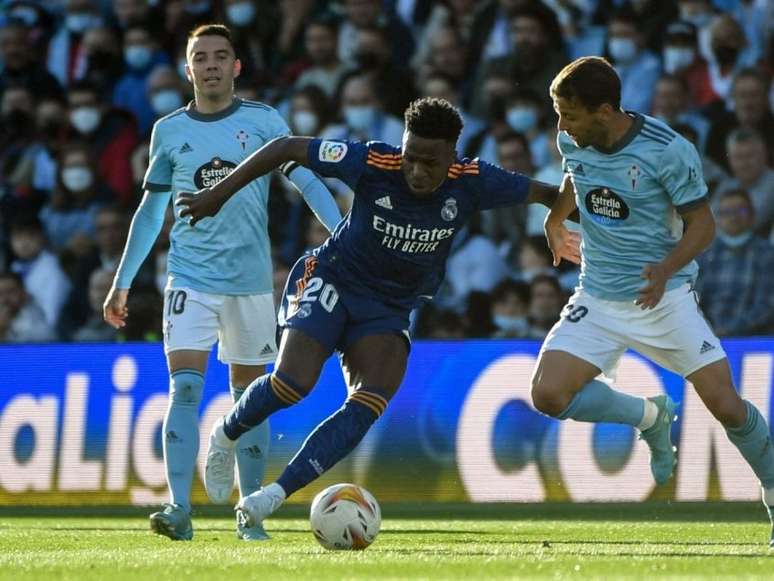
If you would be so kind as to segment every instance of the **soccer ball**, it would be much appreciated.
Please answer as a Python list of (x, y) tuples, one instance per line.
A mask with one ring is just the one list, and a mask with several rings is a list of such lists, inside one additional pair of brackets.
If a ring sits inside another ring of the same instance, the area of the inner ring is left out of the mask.
[(317, 541), (325, 548), (331, 550), (362, 550), (369, 546), (375, 539), (380, 529), (381, 521), (381, 510), (375, 498), (365, 489), (354, 484), (345, 483), (331, 486), (320, 492), (313, 500), (310, 513), (311, 528)]

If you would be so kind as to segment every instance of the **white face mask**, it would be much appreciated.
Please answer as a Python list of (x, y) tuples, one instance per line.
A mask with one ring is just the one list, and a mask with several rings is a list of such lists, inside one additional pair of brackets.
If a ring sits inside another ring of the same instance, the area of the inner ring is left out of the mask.
[(244, 26), (251, 23), (254, 20), (256, 11), (255, 6), (252, 2), (240, 2), (227, 6), (226, 11), (226, 15), (229, 22), (236, 26)]
[(680, 12), (680, 19), (688, 22), (694, 25), (697, 29), (701, 29), (710, 23), (712, 17), (712, 13), (708, 12), (701, 12), (688, 15), (686, 11), (682, 10)]
[(83, 134), (88, 134), (93, 132), (98, 126), (101, 120), (101, 113), (98, 108), (90, 106), (85, 106), (74, 109), (70, 114), (70, 122), (77, 131)]
[(318, 122), (317, 116), (312, 111), (298, 111), (293, 113), (291, 121), (297, 135), (313, 135), (317, 128)]
[(83, 13), (72, 13), (67, 15), (65, 19), (65, 27), (72, 33), (81, 35), (87, 30), (95, 27), (100, 24), (100, 19), (93, 14), (87, 12)]
[(62, 181), (65, 187), (72, 192), (81, 192), (90, 188), (93, 183), (93, 176), (91, 170), (84, 166), (73, 166), (62, 169)]
[(667, 46), (664, 50), (663, 55), (665, 72), (671, 74), (684, 69), (692, 64), (695, 59), (695, 49), (687, 47)]
[(629, 38), (610, 37), (608, 44), (608, 50), (615, 61), (624, 64), (628, 64), (635, 60), (637, 53), (637, 48), (635, 42)]
[(506, 120), (509, 126), (515, 131), (521, 133), (525, 133), (530, 131), (536, 127), (538, 119), (537, 113), (535, 109), (531, 107), (523, 107), (519, 106), (508, 109), (506, 116)]
[(493, 315), (493, 322), (501, 331), (518, 336), (525, 334), (529, 328), (529, 324), (526, 317), (514, 317), (502, 315)]
[(173, 89), (166, 89), (157, 92), (152, 95), (150, 100), (152, 108), (157, 115), (164, 116), (181, 107), (183, 103), (182, 97), (179, 92)]
[(146, 46), (140, 45), (131, 45), (124, 48), (124, 56), (126, 64), (131, 68), (137, 70), (143, 70), (149, 65), (153, 57), (153, 51)]
[(364, 106), (346, 106), (343, 112), (345, 121), (350, 128), (356, 131), (364, 131), (370, 128), (373, 124), (376, 117), (376, 111), (375, 107), (368, 105)]
[(719, 239), (728, 246), (732, 248), (737, 248), (746, 244), (753, 236), (753, 232), (749, 230), (733, 236), (726, 233), (719, 228), (716, 235)]

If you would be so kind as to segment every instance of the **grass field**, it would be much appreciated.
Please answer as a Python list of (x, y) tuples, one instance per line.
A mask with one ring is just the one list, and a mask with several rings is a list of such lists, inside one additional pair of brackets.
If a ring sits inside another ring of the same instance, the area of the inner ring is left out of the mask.
[(194, 542), (173, 542), (149, 533), (146, 512), (135, 509), (0, 509), (0, 580), (57, 579), (122, 581), (128, 579), (191, 581), (207, 580), (354, 579), (506, 579), (529, 578), (554, 579), (774, 579), (774, 554), (768, 555), (768, 523), (760, 504), (681, 504), (649, 503), (637, 505), (385, 505), (382, 531), (374, 544), (364, 552), (327, 552), (318, 545), (308, 529), (305, 507), (287, 506), (267, 524), (274, 540), (263, 543), (248, 543), (236, 540), (233, 520), (224, 509), (203, 508), (195, 518)]

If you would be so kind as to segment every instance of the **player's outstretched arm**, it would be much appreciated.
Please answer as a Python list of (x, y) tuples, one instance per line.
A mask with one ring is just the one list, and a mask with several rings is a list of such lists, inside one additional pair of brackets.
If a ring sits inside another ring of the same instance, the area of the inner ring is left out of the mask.
[(642, 309), (652, 309), (658, 304), (663, 296), (667, 282), (674, 274), (688, 264), (710, 245), (715, 236), (715, 222), (708, 202), (704, 199), (699, 204), (691, 206), (688, 210), (679, 212), (685, 225), (682, 238), (669, 254), (660, 263), (646, 264), (641, 273), (641, 278), (647, 281), (646, 285), (640, 289), (638, 297), (635, 301)]
[(262, 147), (237, 166), (235, 170), (211, 189), (206, 188), (194, 194), (183, 192), (179, 194), (176, 204), (182, 207), (180, 217), (190, 217), (189, 222), (192, 226), (204, 217), (214, 216), (225, 203), (238, 191), (255, 179), (277, 168), (283, 164), (292, 161), (304, 166), (308, 164), (307, 151), (313, 138), (307, 137), (284, 136), (273, 140)]

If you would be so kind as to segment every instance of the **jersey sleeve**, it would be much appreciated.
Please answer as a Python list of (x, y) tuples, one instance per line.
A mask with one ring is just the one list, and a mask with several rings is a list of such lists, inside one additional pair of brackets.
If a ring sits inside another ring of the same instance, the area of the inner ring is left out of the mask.
[(669, 195), (678, 211), (685, 211), (698, 204), (704, 202), (707, 194), (707, 187), (703, 177), (701, 160), (694, 146), (685, 139), (675, 138), (665, 149), (662, 156), (659, 172), (659, 181)]
[(497, 166), (478, 160), (479, 173), (476, 185), (479, 202), (479, 209), (483, 210), (524, 203), (527, 196), (530, 182), (529, 178), (521, 174), (505, 170)]
[(151, 135), (149, 157), (149, 164), (144, 178), (143, 189), (152, 192), (169, 192), (172, 188), (172, 164), (163, 142), (160, 124), (156, 123), (153, 128)]
[(277, 111), (273, 109), (269, 122), (270, 139), (272, 139), (283, 136), (291, 135), (291, 131), (287, 123)]
[(360, 178), (365, 171), (368, 152), (368, 145), (359, 142), (341, 141), (314, 139), (310, 143), (307, 154), (308, 160), (308, 167), (322, 176), (340, 179), (354, 191)]

